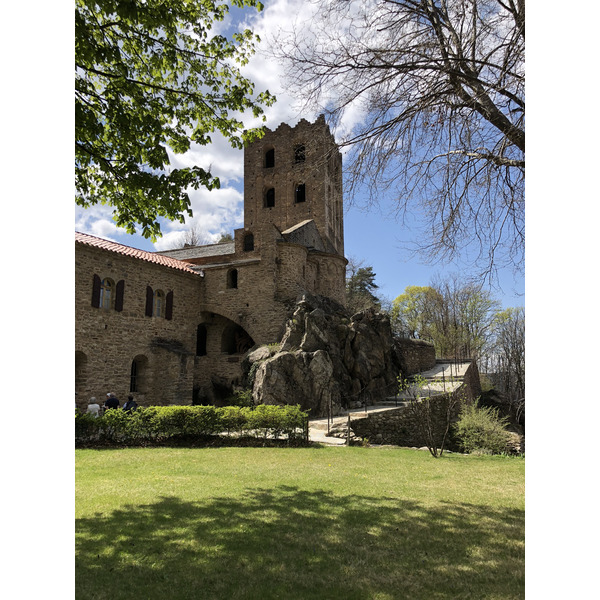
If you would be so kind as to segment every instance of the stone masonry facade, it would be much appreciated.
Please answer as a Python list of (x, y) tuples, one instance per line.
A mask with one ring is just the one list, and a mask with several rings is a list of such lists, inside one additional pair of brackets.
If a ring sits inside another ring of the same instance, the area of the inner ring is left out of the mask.
[[(187, 315), (199, 312), (198, 275), (190, 268), (175, 261), (150, 262), (158, 257), (83, 234), (76, 234), (75, 272), (76, 282), (76, 333), (75, 384), (78, 405), (83, 409), (94, 395), (102, 405), (107, 392), (114, 392), (122, 401), (131, 390), (140, 404), (169, 404), (186, 403), (192, 397), (196, 328)], [(170, 314), (166, 313), (166, 295), (173, 299)], [(100, 280), (100, 295), (94, 283)], [(164, 299), (163, 306), (158, 305), (160, 298)]]
[(234, 231), (234, 242), (149, 253), (84, 234), (76, 233), (76, 332), (75, 383), (78, 405), (83, 409), (94, 395), (102, 405), (107, 392), (114, 392), (122, 401), (131, 392), (140, 405), (190, 404), (223, 401), (235, 388), (241, 377), (240, 360), (253, 345), (278, 342), (290, 312), (303, 293), (317, 294), (345, 303), (345, 273), (341, 155), (322, 116), (314, 124), (302, 119), (294, 128), (283, 124), (246, 148), (244, 155), (244, 227)]

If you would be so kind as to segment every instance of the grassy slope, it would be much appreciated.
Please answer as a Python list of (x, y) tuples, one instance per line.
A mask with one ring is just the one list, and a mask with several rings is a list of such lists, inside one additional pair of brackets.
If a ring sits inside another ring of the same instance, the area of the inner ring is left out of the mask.
[(435, 461), (427, 452), (393, 449), (336, 448), (284, 449), (172, 449), (78, 450), (76, 456), (76, 575), (77, 599), (223, 598), (376, 599), (409, 598), (511, 599), (524, 597), (524, 459), (449, 455)]

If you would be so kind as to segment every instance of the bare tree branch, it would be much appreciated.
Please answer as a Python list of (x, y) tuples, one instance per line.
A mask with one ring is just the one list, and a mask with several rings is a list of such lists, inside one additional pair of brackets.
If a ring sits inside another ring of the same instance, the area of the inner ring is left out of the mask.
[(417, 250), (431, 260), (456, 258), (467, 245), (479, 244), (478, 260), (482, 273), (492, 274), (498, 266), (508, 265), (522, 270), (524, 217), (525, 130), (524, 67), (524, 0), (328, 0), (313, 0), (319, 10), (309, 29), (296, 29), (276, 38), (274, 54), (286, 64), (288, 84), (307, 107), (325, 112), (331, 126), (339, 128), (350, 113), (357, 123), (348, 131), (339, 131), (342, 146), (348, 147), (345, 178), (346, 194), (351, 199), (366, 191), (367, 203), (394, 202), (398, 213), (418, 208), (423, 233)]

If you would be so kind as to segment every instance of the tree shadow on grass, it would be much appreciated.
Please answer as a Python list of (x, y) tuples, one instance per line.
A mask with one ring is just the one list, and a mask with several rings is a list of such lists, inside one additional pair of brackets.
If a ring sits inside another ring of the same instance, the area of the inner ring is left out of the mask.
[(195, 503), (167, 496), (152, 504), (119, 508), (108, 514), (76, 521), (76, 587), (78, 599), (279, 599), (478, 599), (511, 599), (524, 597), (524, 510), (495, 508), (464, 504), (438, 504), (434, 506), (391, 498), (353, 495), (339, 496), (326, 491), (307, 491), (283, 485), (268, 490), (247, 490), (241, 498), (217, 498)]

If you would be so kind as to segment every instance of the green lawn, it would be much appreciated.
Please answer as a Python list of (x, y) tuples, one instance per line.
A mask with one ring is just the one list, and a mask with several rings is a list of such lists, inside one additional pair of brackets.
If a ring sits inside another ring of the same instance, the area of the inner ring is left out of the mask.
[(408, 599), (512, 599), (524, 597), (524, 459), (518, 458), (445, 455), (436, 461), (428, 452), (388, 448), (329, 447), (325, 448), (249, 448), (76, 450), (76, 590), (78, 599), (167, 599)]

